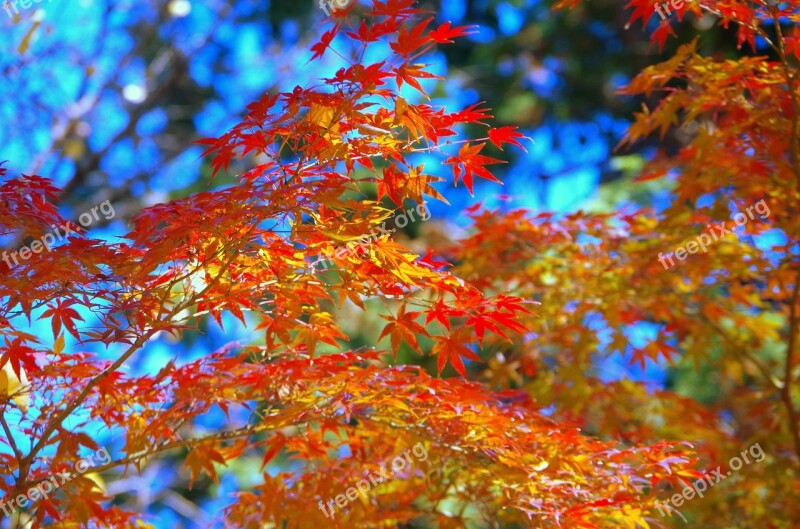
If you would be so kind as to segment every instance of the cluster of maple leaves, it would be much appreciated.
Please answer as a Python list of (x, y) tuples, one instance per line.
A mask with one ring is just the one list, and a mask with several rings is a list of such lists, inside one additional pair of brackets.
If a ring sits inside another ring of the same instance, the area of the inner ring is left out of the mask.
[[(622, 214), (556, 216), (471, 209), (473, 234), (442, 255), (420, 256), (387, 235), (345, 256), (336, 252), (342, 243), (358, 239), (391, 216), (386, 199), (397, 207), (443, 197), (433, 185), (444, 180), (418, 162), (419, 153), (439, 155), (471, 192), (475, 177), (496, 180), (487, 167), (500, 161), (482, 153), (488, 144), (521, 146), (522, 135), (513, 127), (489, 127), (490, 112), (478, 104), (456, 112), (400, 95), (405, 84), (427, 99), (423, 84), (438, 78), (416, 61), (434, 47), (466, 34), (471, 28), (438, 25), (409, 0), (383, 0), (365, 11), (356, 3), (334, 13), (334, 25), (312, 48), (316, 61), (335, 53), (345, 65), (318, 86), (267, 95), (250, 105), (242, 121), (222, 136), (202, 141), (216, 174), (237, 159), (259, 160), (231, 186), (148, 207), (134, 217), (123, 242), (114, 244), (79, 235), (37, 259), (0, 271), (0, 363), (30, 382), (1, 398), (0, 494), (11, 498), (78, 457), (80, 447), (98, 448), (87, 433), (100, 424), (125, 437), (116, 459), (96, 471), (133, 470), (164, 451), (183, 450), (189, 480), (216, 475), (229, 461), (256, 452), (262, 460), (263, 483), (239, 494), (221, 516), (228, 527), (396, 526), (420, 519), (446, 528), (468, 524), (579, 528), (648, 526), (658, 494), (698, 477), (695, 452), (678, 441), (692, 440), (704, 462), (725, 459), (728, 451), (758, 440), (768, 453), (796, 465), (800, 450), (793, 390), (798, 320), (798, 226), (791, 213), (800, 211), (796, 70), (788, 61), (796, 42), (778, 33), (780, 61), (760, 57), (723, 61), (701, 57), (690, 43), (669, 61), (645, 70), (627, 89), (632, 94), (667, 91), (659, 106), (639, 113), (626, 139), (631, 142), (683, 120), (700, 122), (704, 127), (676, 159), (658, 158), (644, 178), (660, 176), (679, 165), (674, 204), (659, 217), (648, 211)], [(675, 361), (680, 355), (720, 363), (741, 403), (710, 409), (667, 390), (652, 392), (630, 380), (604, 384), (593, 370), (596, 355), (631, 350), (634, 361)], [(777, 227), (791, 241), (778, 250), (779, 262), (735, 238), (667, 273), (653, 256), (713, 220), (725, 218), (730, 201), (751, 203), (766, 195), (773, 213), (769, 225), (747, 224), (750, 236)], [(209, 317), (221, 325), (224, 312), (252, 326), (264, 338), (251, 345), (228, 344), (194, 362), (170, 362), (154, 375), (130, 376), (120, 369), (155, 338), (192, 332)], [(56, 495), (38, 500), (26, 512), (33, 527), (129, 527), (150, 523), (145, 514), (113, 504), (89, 475), (78, 477)], [(63, 220), (54, 205), (60, 192), (46, 179), (26, 175), (0, 184), (0, 235), (36, 237)], [(315, 505), (420, 441), (430, 458), (328, 520)], [(797, 21), (793, 12), (728, 0), (705, 6), (739, 28), (741, 41), (752, 43), (769, 19)], [(388, 350), (353, 350), (338, 317), (343, 306), (380, 311)], [(461, 377), (434, 378), (420, 368), (389, 363), (404, 346), (437, 358), (439, 375), (449, 362)], [(112, 362), (65, 346), (65, 333), (82, 343), (114, 345), (120, 352)], [(784, 379), (774, 379), (780, 363), (760, 359), (758, 351), (784, 339), (789, 346)], [(197, 421), (217, 408), (231, 418), (223, 431), (204, 434)], [(50, 321), (53, 340), (19, 330), (20, 318)], [(644, 347), (631, 338), (628, 327), (643, 321), (659, 328)], [(379, 63), (363, 64), (369, 48), (387, 44), (393, 53)], [(741, 418), (757, 408), (763, 419), (752, 431), (723, 415)], [(466, 139), (460, 135), (465, 125), (486, 126), (486, 138)], [(323, 256), (336, 268), (318, 275), (309, 264)], [(771, 478), (797, 490), (796, 473)], [(610, 335), (602, 341), (591, 319), (607, 323)], [(744, 503), (736, 507), (756, 521), (766, 518)], [(21, 395), (30, 399), (30, 411), (13, 410)], [(770, 505), (797, 510), (768, 491)], [(278, 456), (292, 460), (291, 470), (275, 466)], [(724, 340), (723, 360), (708, 356)], [(747, 472), (775, 472), (775, 465), (765, 464)], [(468, 381), (468, 368), (490, 384)], [(712, 194), (713, 205), (700, 207), (700, 197)], [(371, 185), (378, 200), (360, 199)], [(633, 1), (635, 21), (645, 4)], [(788, 418), (769, 422), (772, 413)]]

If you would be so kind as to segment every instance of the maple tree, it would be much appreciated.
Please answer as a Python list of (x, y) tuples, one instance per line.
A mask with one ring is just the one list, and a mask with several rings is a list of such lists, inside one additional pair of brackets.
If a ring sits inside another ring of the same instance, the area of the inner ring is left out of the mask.
[[(201, 141), (216, 173), (226, 171), (235, 159), (256, 161), (230, 185), (146, 208), (134, 216), (123, 242), (111, 243), (74, 233), (65, 244), (15, 266), (3, 265), (0, 316), (3, 376), (0, 418), (6, 450), (0, 452), (0, 493), (11, 499), (80, 457), (81, 447), (99, 448), (88, 432), (101, 425), (125, 438), (117, 457), (92, 472), (134, 472), (167, 451), (181, 451), (189, 482), (218, 475), (243, 454), (259, 454), (264, 482), (240, 494), (219, 516), (228, 527), (395, 526), (419, 522), (439, 526), (648, 527), (658, 497), (701, 475), (697, 464), (714, 464), (758, 439), (770, 458), (743, 471), (760, 497), (739, 497), (732, 479), (705, 500), (728, 508), (724, 514), (687, 505), (686, 514), (709, 525), (731, 526), (738, 517), (760, 527), (786, 527), (796, 516), (797, 464), (800, 456), (795, 385), (800, 288), (797, 253), (800, 172), (794, 31), (785, 33), (779, 23), (794, 20), (794, 11), (750, 2), (709, 2), (708, 6), (753, 46), (757, 34), (768, 40), (778, 58), (708, 59), (698, 54), (696, 43), (687, 44), (669, 61), (646, 69), (627, 89), (629, 94), (667, 93), (654, 109), (642, 109), (626, 138), (627, 144), (683, 121), (699, 123), (695, 138), (675, 157), (659, 156), (641, 179), (657, 178), (676, 168), (673, 203), (667, 210), (564, 216), (471, 209), (472, 235), (444, 251), (421, 256), (386, 234), (360, 245), (361, 238), (410, 203), (446, 199), (436, 188), (441, 170), (472, 192), (476, 177), (493, 181), (491, 148), (525, 148), (522, 136), (514, 127), (492, 127), (490, 111), (477, 104), (456, 112), (427, 102), (426, 84), (439, 78), (417, 61), (438, 45), (445, 45), (473, 29), (436, 23), (411, 0), (376, 1), (364, 19), (349, 17), (352, 6), (332, 13), (334, 24), (312, 48), (314, 61), (341, 60), (342, 68), (318, 85), (265, 95), (251, 104), (241, 122), (220, 137)], [(86, 474), (12, 516), (14, 523), (53, 527), (148, 525), (147, 515), (111, 502), (95, 476)], [(596, 357), (630, 351), (633, 362), (676, 362), (682, 357), (717, 370), (725, 399), (708, 406), (669, 390), (654, 391), (632, 380), (604, 383), (596, 372)], [(192, 333), (212, 321), (221, 327), (226, 313), (251, 326), (261, 338), (249, 344), (232, 342), (195, 360), (173, 360), (152, 375), (128, 375), (122, 368), (157, 339)], [(64, 220), (55, 206), (60, 192), (44, 177), (24, 176), (0, 184), (1, 235), (39, 238)], [(708, 252), (665, 272), (655, 255), (729, 215), (731, 204), (748, 205), (766, 196), (773, 215), (743, 227), (752, 238), (779, 229), (785, 240), (766, 253), (745, 237), (724, 239)], [(425, 445), (429, 457), (328, 518), (318, 507), (416, 443)], [(384, 323), (371, 348), (357, 347), (341, 327), (346, 307), (379, 311)], [(436, 374), (392, 361), (404, 347), (436, 359)], [(208, 434), (198, 423), (215, 409), (230, 418), (223, 429)], [(82, 350), (84, 343), (103, 343), (119, 353), (110, 362)], [(33, 336), (17, 321), (47, 320), (53, 336)], [(646, 322), (656, 330), (645, 346), (631, 336), (631, 327)], [(364, 62), (375, 48), (392, 50), (386, 60)], [(485, 128), (485, 138), (463, 138), (465, 126)], [(426, 168), (422, 154), (441, 157), (439, 169)], [(320, 257), (335, 265), (321, 273), (311, 265)], [(600, 337), (595, 322), (607, 323), (608, 333)], [(662, 42), (667, 32), (662, 24), (653, 39)], [(442, 377), (449, 364), (458, 376)]]

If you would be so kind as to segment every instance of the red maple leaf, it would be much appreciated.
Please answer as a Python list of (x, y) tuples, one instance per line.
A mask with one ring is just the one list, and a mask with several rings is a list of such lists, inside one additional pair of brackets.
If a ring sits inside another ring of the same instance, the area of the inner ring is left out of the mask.
[(462, 376), (466, 377), (466, 370), (462, 360), (462, 357), (475, 361), (480, 361), (480, 359), (471, 349), (463, 344), (465, 331), (469, 328), (463, 328), (449, 336), (438, 336), (434, 337), (435, 343), (432, 350), (432, 355), (438, 355), (438, 373), (441, 374), (445, 367), (448, 361), (452, 364), (455, 370)]
[(318, 42), (311, 47), (311, 49), (314, 53), (311, 59), (312, 60), (322, 56), (327, 49), (334, 38), (338, 32), (338, 25), (323, 34), (319, 42)]
[(515, 145), (519, 147), (524, 151), (527, 152), (523, 145), (516, 140), (526, 138), (524, 135), (517, 131), (519, 127), (511, 126), (504, 126), (499, 128), (490, 128), (488, 131), (489, 138), (492, 143), (502, 150), (502, 143), (507, 143)]
[(38, 370), (35, 360), (36, 351), (30, 347), (23, 345), (22, 338), (18, 337), (12, 341), (6, 343), (6, 349), (0, 357), (0, 368), (9, 362), (17, 378), (21, 378), (21, 367), (24, 367), (27, 372), (34, 372)]
[(81, 339), (74, 321), (84, 321), (77, 311), (70, 307), (76, 301), (68, 300), (63, 300), (58, 302), (54, 307), (52, 306), (42, 314), (42, 318), (51, 317), (52, 319), (51, 323), (54, 337), (59, 336), (61, 329), (63, 323), (69, 333), (79, 340)]
[(435, 42), (440, 44), (453, 43), (452, 38), (464, 36), (475, 33), (474, 29), (478, 26), (467, 26), (451, 27), (451, 22), (447, 21), (439, 26), (437, 29), (431, 31), (429, 34), (430, 39)]
[(505, 161), (490, 157), (478, 154), (484, 147), (486, 143), (472, 145), (465, 143), (459, 151), (458, 155), (449, 158), (443, 163), (450, 164), (454, 164), (454, 182), (456, 186), (463, 171), (463, 181), (472, 196), (473, 194), (473, 175), (499, 183), (503, 183), (493, 176), (484, 166), (492, 164), (505, 163)]
[(413, 64), (415, 65), (403, 66), (396, 70), (397, 74), (396, 79), (399, 88), (402, 86), (404, 80), (420, 92), (427, 98), (428, 96), (419, 83), (415, 78), (422, 78), (443, 79), (442, 77), (423, 70), (425, 65), (419, 64)]

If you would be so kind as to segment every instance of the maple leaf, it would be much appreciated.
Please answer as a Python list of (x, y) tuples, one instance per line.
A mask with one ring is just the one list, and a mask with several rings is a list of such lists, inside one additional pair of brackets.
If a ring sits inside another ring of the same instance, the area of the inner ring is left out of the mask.
[(433, 254), (432, 250), (428, 250), (423, 256), (418, 259), (418, 262), (427, 266), (433, 269), (437, 269), (449, 266), (451, 265), (448, 261), (437, 260)]
[(188, 469), (190, 474), (189, 489), (191, 490), (196, 478), (204, 471), (216, 482), (218, 481), (218, 476), (215, 468), (214, 463), (225, 465), (226, 461), (220, 452), (211, 446), (198, 446), (191, 449), (184, 460), (184, 468)]
[(396, 70), (397, 73), (396, 78), (398, 87), (402, 87), (403, 81), (405, 81), (419, 91), (423, 96), (428, 97), (427, 93), (422, 88), (416, 78), (443, 79), (442, 77), (423, 70), (426, 65), (415, 64), (414, 65), (402, 66)]
[(493, 176), (484, 166), (492, 164), (507, 163), (505, 161), (479, 154), (486, 144), (480, 143), (473, 145), (466, 143), (460, 149), (458, 155), (447, 158), (444, 162), (446, 164), (453, 164), (454, 180), (456, 186), (463, 172), (464, 183), (471, 195), (474, 195), (473, 190), (473, 175), (498, 183), (503, 183)]
[(480, 311), (469, 315), (466, 325), (474, 326), (480, 345), (482, 345), (486, 330), (488, 330), (495, 334), (503, 337), (509, 339), (498, 325), (505, 327), (520, 333), (524, 333), (526, 329), (523, 325), (516, 321), (516, 315), (513, 313), (506, 313), (497, 311), (491, 312)]
[(440, 375), (449, 361), (453, 367), (462, 377), (466, 377), (466, 370), (461, 357), (471, 360), (476, 361), (482, 360), (472, 350), (464, 344), (463, 340), (467, 332), (467, 329), (461, 329), (447, 336), (434, 336), (434, 345), (431, 352), (432, 357), (438, 355), (437, 368)]
[(632, 362), (636, 362), (643, 368), (645, 367), (647, 357), (654, 361), (658, 360), (659, 356), (663, 356), (665, 360), (670, 361), (678, 352), (675, 348), (661, 341), (651, 341), (642, 348), (633, 348)]
[(422, 10), (411, 8), (416, 4), (416, 0), (376, 0), (373, 5), (372, 14), (377, 17), (381, 16), (385, 16), (403, 20), (409, 19), (415, 15), (423, 12)]
[(652, 35), (652, 39), (658, 44), (659, 51), (663, 50), (666, 40), (670, 36), (677, 36), (672, 26), (669, 21), (665, 20), (660, 22), (657, 28), (653, 31)]
[(414, 139), (426, 138), (436, 142), (438, 138), (436, 131), (428, 120), (422, 115), (417, 106), (408, 104), (404, 98), (398, 96), (395, 101), (396, 105), (395, 108), (394, 125), (404, 125)]
[(49, 306), (50, 308), (43, 312), (42, 317), (50, 317), (54, 337), (59, 336), (63, 324), (71, 335), (80, 341), (80, 336), (76, 326), (75, 321), (84, 321), (77, 311), (71, 307), (76, 304), (76, 300), (60, 300), (53, 306)]
[[(433, 16), (419, 22), (411, 29), (403, 27), (398, 34), (396, 41), (390, 43), (391, 48), (405, 58), (407, 58), (415, 51), (429, 43), (429, 39), (424, 34), (427, 27), (433, 19)], [(421, 50), (419, 54), (424, 53), (425, 50)]]
[(425, 328), (414, 320), (422, 313), (418, 312), (406, 312), (406, 306), (402, 304), (396, 316), (391, 316), (381, 315), (382, 318), (390, 322), (384, 328), (379, 337), (379, 340), (391, 334), (391, 344), (395, 358), (402, 342), (404, 341), (416, 351), (422, 355), (422, 352), (418, 343), (417, 336), (429, 336)]
[(483, 120), (492, 118), (492, 115), (487, 113), (491, 110), (490, 109), (478, 107), (483, 103), (479, 102), (465, 108), (449, 114), (447, 116), (448, 121), (460, 123), (471, 123), (483, 125), (487, 125)]
[(10, 341), (6, 337), (5, 349), (0, 357), (0, 368), (8, 363), (16, 376), (21, 379), (24, 375), (24, 371), (33, 372), (39, 371), (35, 359), (37, 353), (34, 349), (26, 345), (22, 337), (16, 337)]
[(26, 372), (25, 370), (21, 368), (18, 361), (15, 368), (13, 363), (6, 363), (0, 358), (0, 366), (3, 366), (0, 370), (0, 396), (4, 397), (11, 396), (12, 401), (24, 412), (27, 412), (30, 402), (30, 387)]
[(505, 126), (498, 128), (490, 128), (488, 131), (489, 138), (492, 143), (502, 150), (502, 143), (509, 143), (520, 147), (523, 151), (527, 152), (523, 145), (516, 140), (527, 138), (522, 134), (517, 131), (518, 127), (512, 126)]
[(650, 19), (656, 13), (655, 8), (658, 4), (655, 5), (647, 0), (630, 0), (625, 6), (626, 9), (634, 8), (626, 25), (627, 28), (638, 19), (642, 19), (642, 25), (645, 26)]
[(314, 60), (322, 56), (328, 48), (335, 37), (338, 33), (340, 27), (336, 26), (335, 27), (327, 31), (323, 34), (321, 38), (318, 42), (311, 46), (311, 49), (314, 53), (310, 60)]
[(449, 43), (454, 43), (451, 39), (472, 34), (474, 34), (478, 26), (465, 26), (451, 27), (451, 21), (446, 21), (437, 28), (429, 32), (429, 38), (433, 41), (440, 44)]
[(371, 24), (367, 24), (367, 20), (362, 20), (360, 24), (357, 32), (350, 31), (346, 33), (350, 37), (364, 43), (368, 43), (378, 41), (382, 38), (396, 32), (400, 26), (400, 19), (395, 17), (383, 21)]

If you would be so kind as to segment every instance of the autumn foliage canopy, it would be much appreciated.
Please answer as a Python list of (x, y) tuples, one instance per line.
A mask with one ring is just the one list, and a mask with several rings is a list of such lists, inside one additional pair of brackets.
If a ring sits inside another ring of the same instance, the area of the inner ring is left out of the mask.
[[(0, 287), (0, 498), (12, 499), (99, 446), (89, 433), (100, 425), (121, 437), (113, 459), (7, 518), (21, 527), (158, 527), (158, 521), (113, 500), (100, 481), (139, 471), (164, 454), (179, 453), (187, 481), (215, 480), (239, 457), (258, 454), (263, 482), (239, 493), (217, 517), (225, 527), (464, 527), (627, 528), (680, 524), (679, 516), (660, 517), (654, 504), (757, 441), (769, 456), (763, 463), (749, 466), (680, 510), (697, 527), (789, 528), (800, 519), (798, 357), (800, 321), (800, 150), (797, 2), (691, 1), (652, 35), (661, 45), (684, 16), (711, 14), (737, 32), (744, 51), (738, 59), (702, 56), (702, 37), (681, 47), (675, 56), (645, 69), (624, 91), (643, 100), (622, 149), (681, 125), (693, 132), (679, 153), (658, 153), (639, 180), (668, 179), (672, 199), (666, 210), (628, 208), (607, 213), (561, 215), (469, 207), (472, 229), (464, 239), (429, 252), (414, 251), (400, 238), (382, 234), (365, 245), (356, 242), (403, 209), (444, 197), (447, 180), (472, 191), (477, 179), (492, 180), (500, 151), (525, 148), (527, 141), (515, 127), (495, 126), (488, 108), (442, 109), (425, 92), (438, 79), (423, 62), (428, 52), (474, 30), (439, 22), (408, 0), (385, 0), (333, 12), (330, 27), (312, 47), (314, 62), (341, 61), (341, 70), (313, 86), (268, 94), (249, 105), (240, 123), (219, 137), (201, 140), (216, 173), (225, 173), (234, 159), (253, 161), (235, 183), (146, 208), (131, 218), (130, 231), (113, 244), (79, 232), (50, 251), (12, 267), (2, 263)], [(34, 239), (67, 222), (58, 212), (59, 191), (44, 177), (7, 175), (1, 168), (0, 225), (1, 234)], [(132, 375), (123, 368), (154, 341), (186, 335), (222, 322), (228, 313), (255, 331), (252, 344), (234, 340), (199, 358), (173, 360), (151, 375)], [(718, 386), (717, 399), (705, 402), (629, 379), (607, 382), (597, 370), (604, 358), (623, 353), (634, 366), (652, 363), (697, 371), (698, 383)], [(666, 271), (657, 257), (763, 198), (772, 214)], [(328, 518), (318, 507), (419, 442), (429, 455)], [(342, 329), (343, 320), (359, 312), (379, 313), (382, 323), (375, 335), (355, 340)], [(200, 417), (220, 409), (230, 420), (219, 432), (197, 427)], [(653, 18), (652, 2), (631, 0), (632, 23)], [(47, 320), (53, 333), (38, 337), (23, 329), (32, 320)], [(108, 345), (112, 361), (84, 351), (91, 343)], [(644, 341), (631, 330), (642, 324), (653, 330)], [(767, 42), (768, 52), (748, 55), (758, 41)], [(321, 256), (334, 264), (323, 271), (312, 266)], [(563, 0), (560, 8), (582, 9), (579, 0)]]

